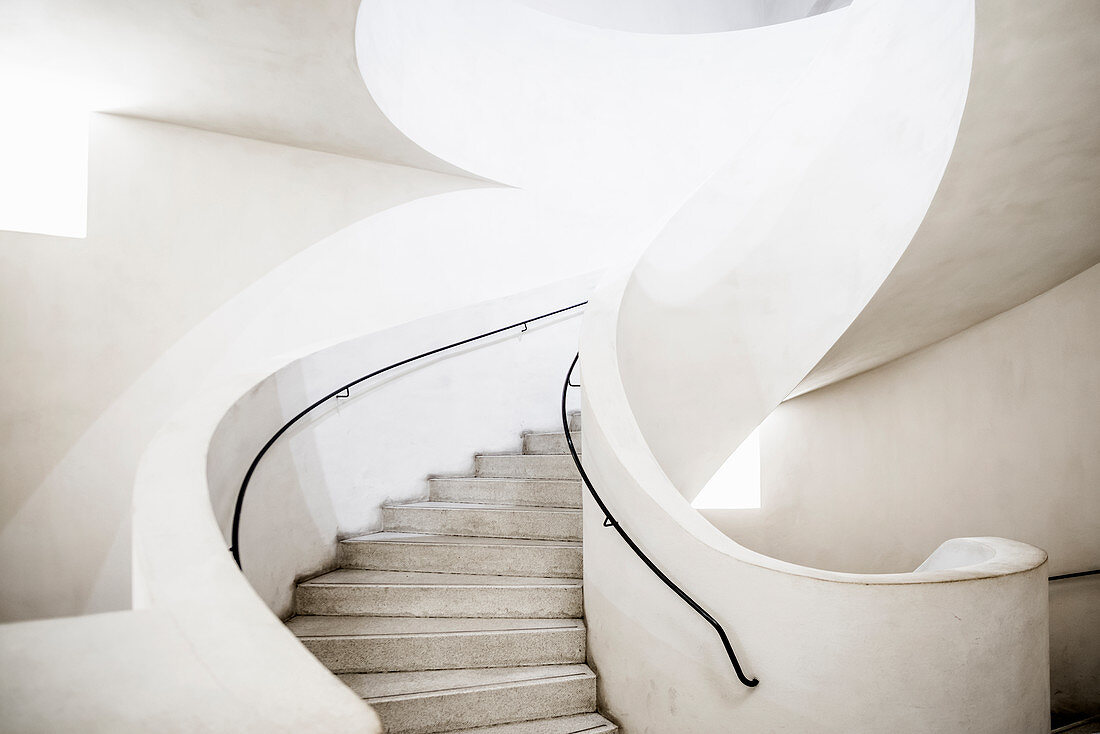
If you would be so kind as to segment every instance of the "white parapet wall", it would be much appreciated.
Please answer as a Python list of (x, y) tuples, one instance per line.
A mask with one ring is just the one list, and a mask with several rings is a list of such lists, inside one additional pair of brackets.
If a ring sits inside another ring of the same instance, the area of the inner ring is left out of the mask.
[(629, 733), (743, 731), (801, 731), (873, 734), (964, 731), (972, 734), (1037, 733), (1049, 731), (1046, 553), (1029, 545), (999, 538), (952, 539), (931, 557), (935, 570), (885, 574), (844, 574), (797, 566), (747, 550), (716, 530), (689, 505), (655, 460), (635, 420), (622, 384), (614, 335), (624, 280), (599, 289), (586, 315), (581, 344), (584, 404), (584, 468), (619, 522), (661, 569), (723, 624), (747, 673), (761, 681), (751, 690), (738, 681), (715, 631), (658, 580), (614, 533), (602, 525), (603, 516), (590, 500), (585, 507), (585, 601), (590, 657), (599, 674), (602, 705)]

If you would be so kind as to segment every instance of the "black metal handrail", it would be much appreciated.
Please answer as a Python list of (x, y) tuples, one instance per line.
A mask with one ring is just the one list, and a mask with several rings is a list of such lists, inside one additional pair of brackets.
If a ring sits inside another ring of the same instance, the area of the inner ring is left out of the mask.
[(1100, 569), (1083, 571), (1050, 576), (1048, 580), (1051, 581), (1056, 581), (1087, 576), (1091, 575), (1100, 574)]
[(749, 679), (744, 673), (731, 644), (721, 624), (689, 595), (664, 574), (660, 569), (638, 546), (630, 537), (614, 517), (594, 487), (585, 470), (573, 442), (566, 407), (566, 399), (570, 387), (578, 387), (571, 382), (572, 375), (579, 359), (579, 352), (574, 358), (567, 374), (562, 392), (561, 405), (562, 422), (569, 451), (583, 481), (605, 518), (603, 522), (604, 527), (613, 527), (628, 546), (660, 580), (714, 628), (722, 642), (726, 653), (740, 682), (750, 688), (757, 686), (759, 682), (756, 678)]
[(241, 567), (239, 543), (239, 532), (244, 499), (249, 483), (262, 458), (277, 440), (298, 421), (323, 403), (335, 397), (349, 397), (350, 389), (371, 378), (418, 360), (485, 338), (522, 326), (525, 332), (528, 324), (558, 315), (586, 305), (587, 301), (578, 303), (458, 341), (413, 356), (374, 371), (344, 385), (312, 403), (288, 421), (270, 437), (252, 461), (241, 484), (236, 500), (232, 525), (230, 550), (237, 565)]

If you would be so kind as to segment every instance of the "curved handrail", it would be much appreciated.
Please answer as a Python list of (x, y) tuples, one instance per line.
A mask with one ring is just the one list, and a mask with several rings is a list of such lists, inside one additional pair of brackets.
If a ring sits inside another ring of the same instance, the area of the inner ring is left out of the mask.
[(292, 426), (318, 406), (334, 397), (348, 397), (340, 393), (349, 392), (351, 388), (373, 377), (426, 357), (522, 326), (525, 332), (528, 324), (560, 314), (587, 305), (587, 300), (534, 317), (530, 318), (409, 357), (360, 377), (334, 390), (308, 406), (288, 421), (264, 444), (251, 463), (244, 477), (237, 495), (232, 524), (230, 550), (238, 567), (241, 568), (239, 544), (239, 531), (244, 499), (250, 481), (260, 461), (275, 442)]
[(572, 384), (571, 378), (579, 359), (579, 352), (572, 361), (563, 386), (561, 402), (561, 413), (564, 432), (570, 453), (584, 483), (605, 517), (604, 527), (613, 527), (628, 546), (658, 578), (713, 627), (721, 640), (739, 681), (744, 685), (751, 688), (757, 686), (759, 682), (757, 678), (748, 679), (743, 671), (731, 644), (721, 624), (689, 595), (664, 574), (660, 569), (635, 543), (615, 519), (594, 487), (586, 472), (575, 448), (570, 429), (566, 407), (566, 400), (569, 388), (578, 386)]
[(1100, 574), (1100, 569), (1094, 569), (1085, 571), (1050, 576), (1048, 580), (1053, 582), (1068, 579)]

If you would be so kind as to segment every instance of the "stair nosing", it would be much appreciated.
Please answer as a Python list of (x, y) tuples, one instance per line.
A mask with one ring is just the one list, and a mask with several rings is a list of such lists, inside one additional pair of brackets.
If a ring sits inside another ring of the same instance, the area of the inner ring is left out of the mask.
[(468, 734), (472, 732), (489, 732), (500, 727), (507, 727), (519, 724), (551, 722), (560, 719), (597, 715), (604, 721), (582, 729), (572, 729), (568, 732), (562, 732), (558, 734), (600, 734), (604, 732), (610, 733), (621, 731), (616, 723), (609, 719), (598, 710), (582, 713), (522, 720), (493, 725), (475, 727), (458, 730), (449, 730), (440, 734)]
[[(483, 629), (437, 631), (423, 632), (405, 632), (321, 635), (314, 634), (308, 635), (295, 635), (300, 640), (357, 640), (440, 637), (463, 636), (481, 636), (499, 634), (521, 634), (528, 633), (535, 634), (549, 632), (574, 631), (586, 631), (583, 625), (562, 624), (564, 625), (550, 627)], [(564, 618), (560, 621), (567, 622), (571, 621), (575, 618)]]
[[(403, 693), (378, 696), (363, 696), (362, 698), (369, 703), (411, 700), (437, 695), (445, 695), (451, 693), (465, 693), (477, 691), (489, 691), (529, 686), (553, 681), (582, 680), (595, 678), (595, 674), (592, 669), (570, 673), (562, 673), (519, 680), (435, 689), (410, 693)], [(341, 679), (345, 676), (362, 675), (353, 673), (338, 674)], [(456, 672), (460, 670), (472, 670), (467, 668), (449, 672)]]
[(481, 458), (485, 457), (496, 458), (515, 458), (519, 457), (524, 458), (559, 457), (571, 457), (571, 453), (567, 452), (543, 453), (539, 454), (523, 453), (482, 453), (474, 454), (475, 458)]
[(530, 545), (523, 543), (484, 543), (453, 541), (430, 542), (426, 541), (413, 541), (401, 538), (368, 540), (369, 535), (341, 540), (340, 543), (356, 544), (383, 543), (403, 545), (427, 546), (436, 545), (450, 545), (477, 548), (510, 547), (549, 548), (574, 548), (581, 549), (583, 545), (581, 540), (528, 538), (522, 537), (468, 536), (461, 536), (450, 534), (439, 534), (396, 531), (382, 531), (380, 532), (402, 533), (411, 537), (432, 537), (442, 539), (455, 539), (462, 538), (474, 540), (527, 541), (542, 541), (536, 545)]
[[(531, 589), (554, 588), (575, 588), (582, 587), (582, 583), (572, 584), (404, 584), (373, 582), (348, 582), (344, 583), (305, 581), (299, 585), (317, 588), (356, 588), (379, 587), (424, 588), (471, 589), (479, 588), (502, 589), (515, 589), (520, 588)], [(579, 580), (562, 577), (566, 581)]]
[[(325, 572), (314, 577), (300, 582), (298, 586), (331, 587), (391, 587), (395, 586), (413, 588), (536, 588), (575, 588), (583, 586), (583, 580), (578, 578), (549, 577), (539, 576), (514, 577), (489, 574), (461, 574), (444, 572), (402, 571), (392, 571), (369, 569), (340, 568)], [(453, 583), (431, 582), (426, 579), (411, 579), (416, 583), (398, 583), (394, 580), (360, 581), (349, 581), (343, 582), (318, 580), (329, 574), (335, 573), (342, 570), (355, 571), (365, 571), (369, 573), (388, 573), (401, 574), (414, 577), (418, 575), (452, 577), (457, 581), (472, 577), (483, 577), (502, 580), (517, 579), (527, 579), (538, 580), (534, 583)]]
[[(423, 500), (411, 502), (381, 505), (383, 509), (395, 509), (402, 508), (406, 509), (459, 510), (498, 511), (543, 512), (547, 511), (574, 514), (580, 513), (582, 508), (565, 506), (519, 505)], [(434, 508), (430, 505), (441, 505)]]

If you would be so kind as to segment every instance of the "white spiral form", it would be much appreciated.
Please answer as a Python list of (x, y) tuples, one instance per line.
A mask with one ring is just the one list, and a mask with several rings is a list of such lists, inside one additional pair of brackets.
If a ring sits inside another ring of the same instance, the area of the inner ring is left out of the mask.
[(803, 378), (858, 315), (902, 254), (928, 209), (952, 151), (967, 96), (974, 35), (974, 4), (963, 0), (857, 0), (847, 7), (765, 27), (697, 34), (656, 33), (652, 14), (646, 34), (616, 30), (613, 3), (600, 4), (601, 27), (554, 16), (551, 2), (364, 0), (356, 33), (360, 70), (377, 103), (398, 128), (431, 153), (518, 191), (485, 190), (477, 203), (489, 237), (506, 237), (584, 265), (624, 262), (591, 300), (581, 340), (585, 468), (620, 522), (662, 569), (724, 624), (757, 689), (739, 687), (714, 633), (641, 565), (588, 505), (585, 514), (585, 591), (590, 657), (600, 673), (602, 702), (629, 732), (1037, 732), (1049, 730), (1045, 553), (1031, 546), (998, 538), (949, 539), (915, 573), (849, 574), (802, 567), (750, 551), (718, 532), (688, 504), (736, 447)]

